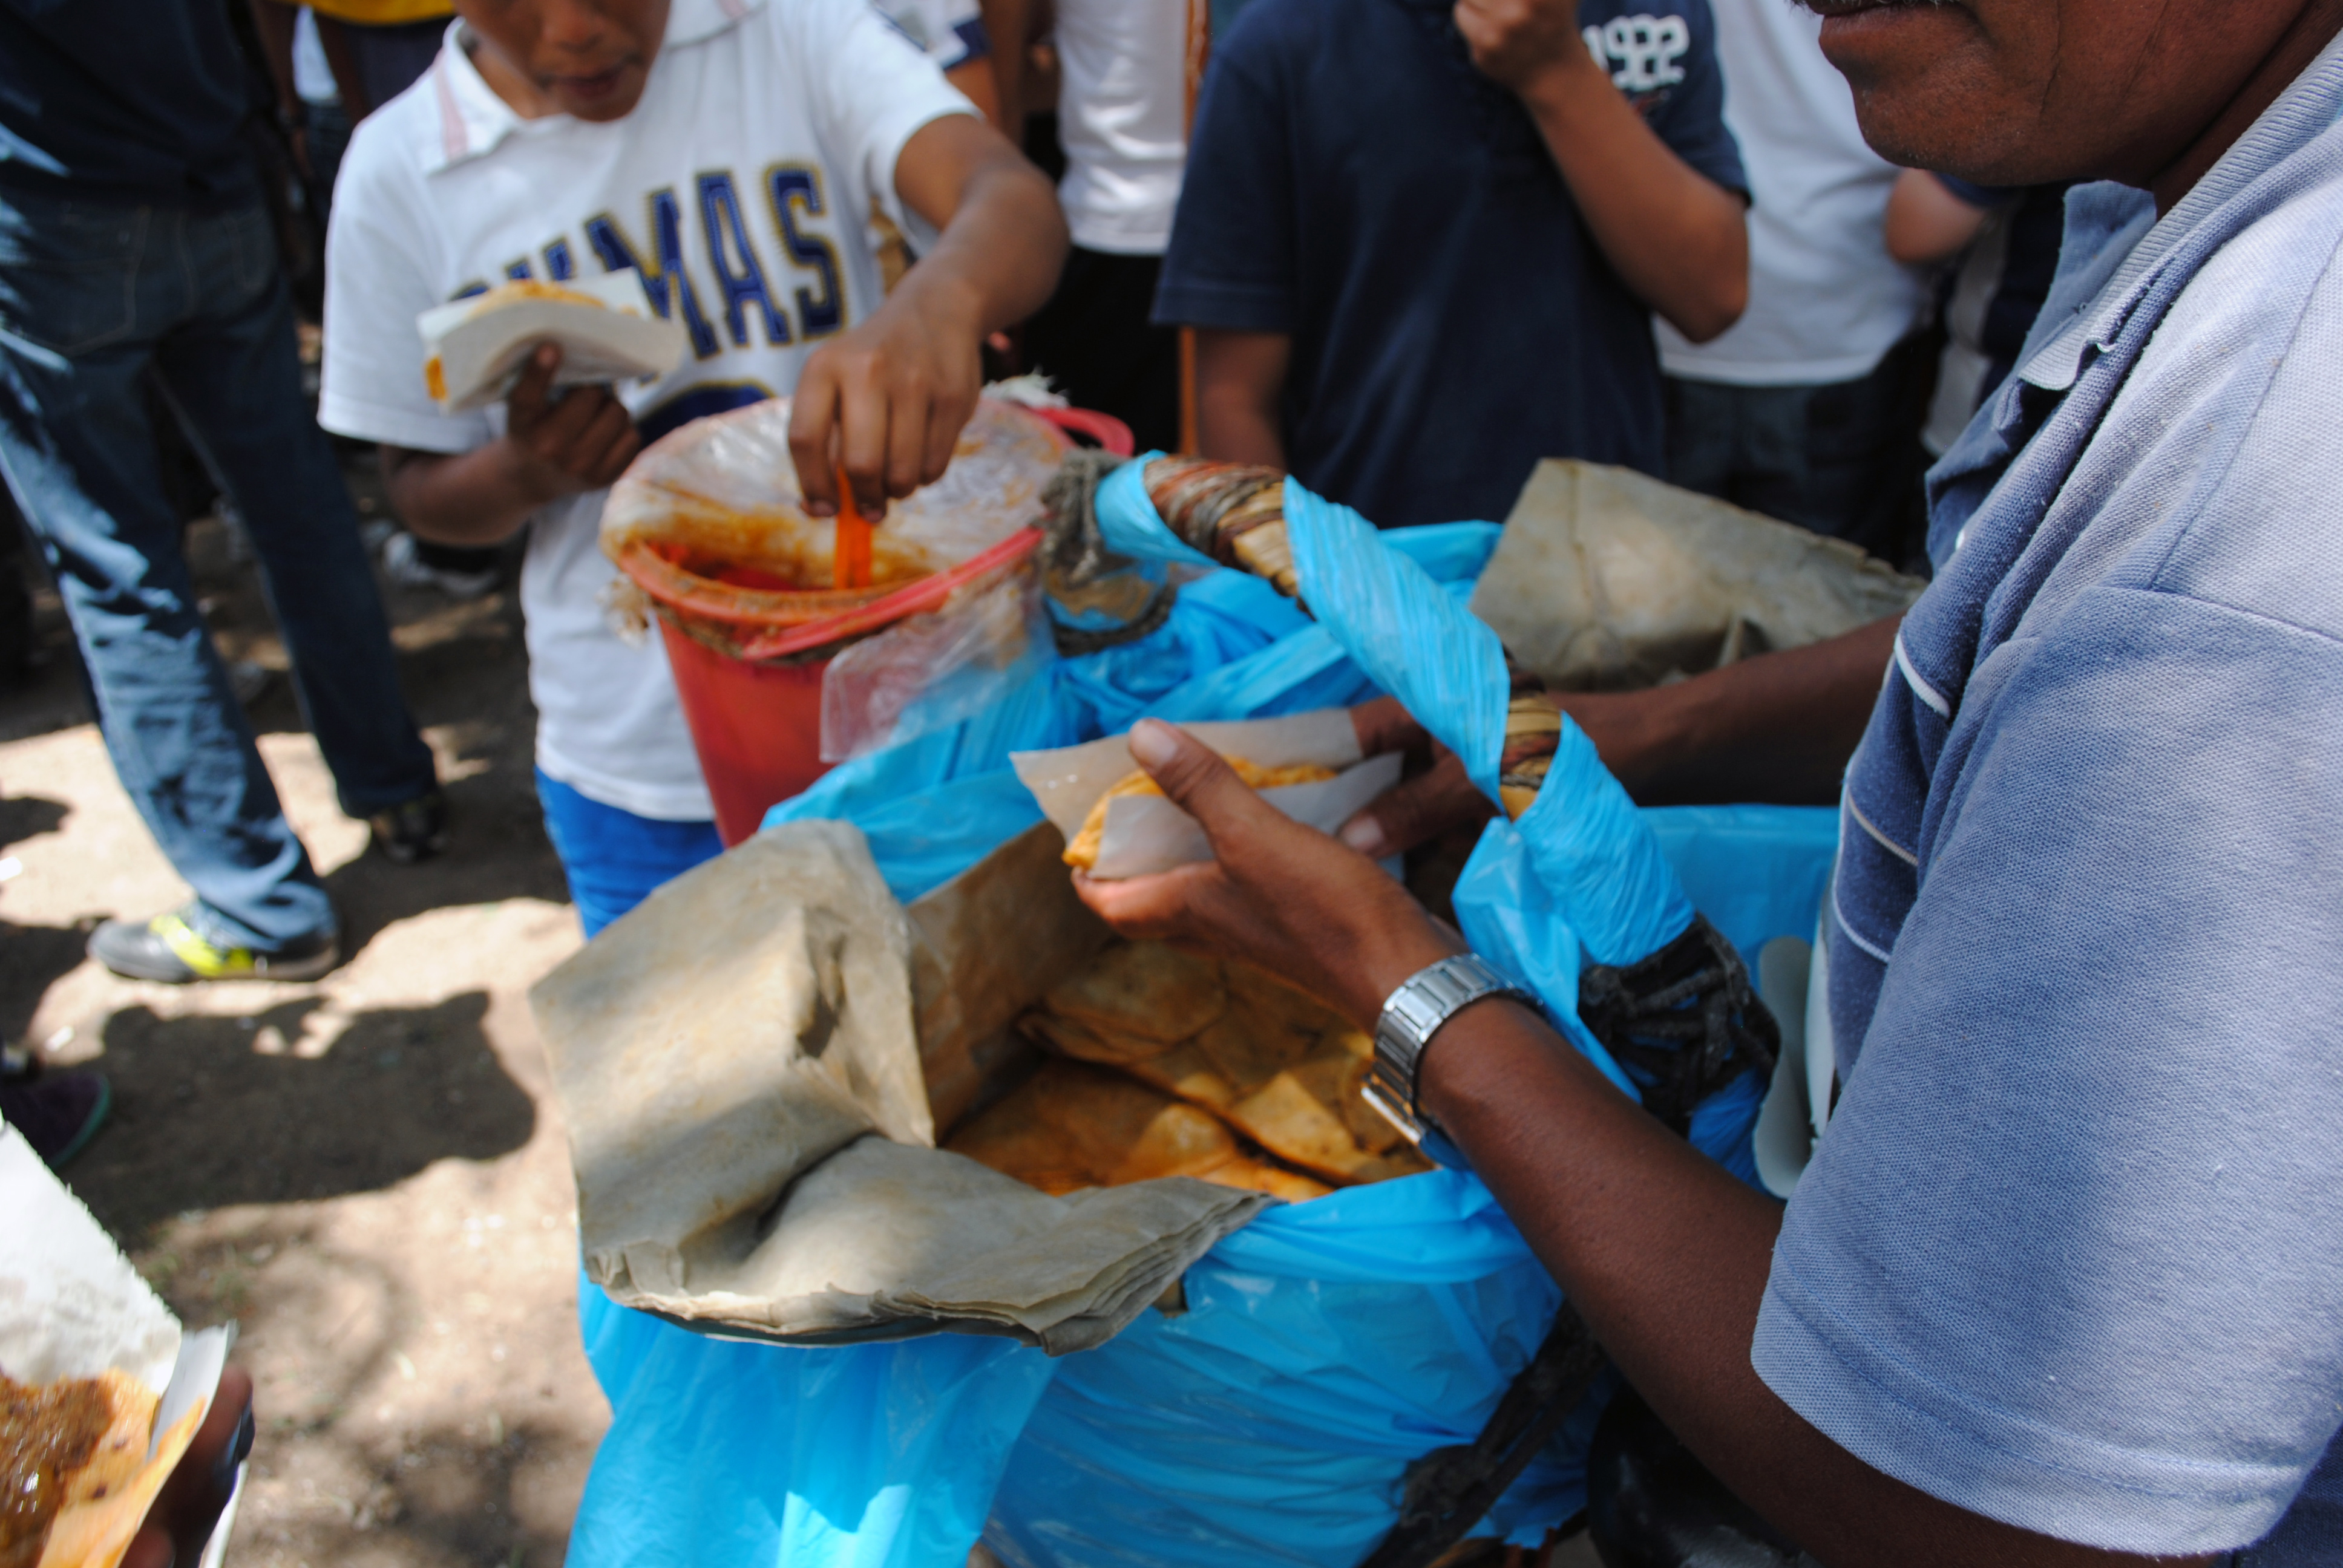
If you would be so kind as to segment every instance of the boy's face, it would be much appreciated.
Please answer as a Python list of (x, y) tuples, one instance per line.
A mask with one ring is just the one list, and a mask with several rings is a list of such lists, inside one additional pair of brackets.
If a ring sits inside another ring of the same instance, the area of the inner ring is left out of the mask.
[(458, 0), (457, 8), (467, 25), (511, 72), (524, 78), (552, 108), (586, 121), (611, 121), (629, 114), (639, 99), (666, 31), (669, 0)]

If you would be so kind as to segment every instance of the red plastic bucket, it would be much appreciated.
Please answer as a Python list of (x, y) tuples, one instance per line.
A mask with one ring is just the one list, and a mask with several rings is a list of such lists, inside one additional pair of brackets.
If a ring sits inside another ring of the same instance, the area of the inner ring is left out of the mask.
[(821, 688), (829, 659), (791, 665), (760, 664), (735, 659), (704, 646), (662, 617), (659, 624), (676, 685), (714, 805), (719, 835), (728, 848), (753, 834), (770, 806), (804, 789), (828, 769), (820, 759)]
[[(754, 574), (727, 570), (721, 563), (681, 559), (649, 542), (634, 541), (618, 550), (617, 564), (652, 599), (680, 701), (714, 805), (719, 836), (729, 848), (755, 833), (770, 807), (802, 791), (830, 769), (820, 759), (822, 688), (830, 649), (940, 606), (960, 585), (1031, 555), (1042, 536), (1028, 527), (951, 569), (871, 590), (809, 592), (764, 588)], [(1087, 409), (1032, 409), (1060, 429), (1082, 435), (1120, 456), (1131, 456), (1133, 439), (1126, 425)]]

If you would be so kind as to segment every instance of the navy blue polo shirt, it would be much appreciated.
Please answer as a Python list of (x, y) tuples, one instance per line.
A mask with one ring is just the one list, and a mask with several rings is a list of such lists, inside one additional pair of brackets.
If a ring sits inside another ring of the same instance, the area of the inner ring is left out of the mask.
[(130, 203), (217, 206), (243, 198), (257, 189), (239, 131), (250, 110), (249, 85), (223, 0), (0, 0), (0, 187)]
[[(1661, 379), (1647, 307), (1623, 285), (1584, 226), (1529, 113), (1513, 95), (1476, 71), (1445, 0), (1254, 0), (1213, 48), (1154, 313), (1157, 322), (1292, 336), (1283, 410), (1288, 465), (1308, 486), (1386, 527), (1505, 516), (1538, 458), (1572, 456), (1658, 472), (1663, 461)], [(1582, 28), (1654, 129), (1694, 170), (1735, 191), (1746, 186), (1738, 151), (1722, 120), (1723, 94), (1708, 0), (1585, 0)]]

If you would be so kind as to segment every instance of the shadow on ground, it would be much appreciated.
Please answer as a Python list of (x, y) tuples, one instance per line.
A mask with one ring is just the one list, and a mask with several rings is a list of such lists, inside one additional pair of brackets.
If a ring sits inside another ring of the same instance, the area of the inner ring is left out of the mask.
[(339, 1012), (325, 998), (305, 997), (245, 1018), (196, 1016), (164, 1019), (141, 1005), (115, 1013), (105, 1025), (105, 1061), (116, 1097), (113, 1125), (72, 1168), (74, 1186), (109, 1230), (133, 1238), (170, 1215), (233, 1204), (291, 1202), (387, 1187), (442, 1158), (488, 1161), (520, 1148), (536, 1125), (533, 1103), (497, 1060), (480, 1028), (488, 998), (471, 991), (433, 1007)]
[(0, 920), (0, 1040), (21, 1041), (51, 984), (82, 962), (93, 920), (68, 927), (16, 924)]
[(72, 809), (63, 802), (39, 796), (24, 796), (0, 799), (0, 847), (12, 846), (32, 838), (59, 830)]
[[(292, 1210), (241, 1217), (200, 1241), (156, 1251), (141, 1260), (143, 1268), (186, 1322), (242, 1321), (246, 1356), (266, 1363), (255, 1406), (261, 1422), (236, 1535), (245, 1558), (259, 1563), (558, 1565), (591, 1445), (564, 1421), (559, 1392), (542, 1372), (532, 1383), (479, 1374), (525, 1362), (526, 1349), (516, 1342), (510, 1364), (500, 1343), (518, 1328), (468, 1314), (434, 1320), (399, 1275), (322, 1237), (313, 1211)], [(533, 1328), (553, 1336), (574, 1332), (566, 1316)], [(396, 1346), (413, 1344), (424, 1369)]]
[(448, 805), (448, 847), (439, 857), (419, 865), (401, 866), (371, 849), (327, 874), (323, 880), (342, 922), (342, 946), (346, 962), (390, 924), (432, 910), (525, 898), (559, 905), (570, 901), (566, 880), (545, 832), (529, 760), (502, 757), (442, 787)]

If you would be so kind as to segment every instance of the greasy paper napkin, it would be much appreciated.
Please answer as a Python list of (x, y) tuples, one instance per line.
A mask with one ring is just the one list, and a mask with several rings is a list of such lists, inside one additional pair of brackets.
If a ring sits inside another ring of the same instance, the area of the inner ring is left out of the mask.
[(0, 1213), (7, 1216), (0, 1260), (0, 1372), (21, 1383), (35, 1384), (120, 1372), (146, 1386), (158, 1400), (144, 1464), (112, 1491), (65, 1504), (52, 1520), (39, 1561), (43, 1568), (115, 1568), (209, 1409), (233, 1335), (226, 1327), (186, 1332), (80, 1201), (52, 1175), (22, 1135), (0, 1122)]
[(618, 1302), (706, 1331), (797, 1343), (840, 1343), (950, 1330), (1010, 1334), (1057, 1353), (1101, 1342), (1128, 1323), (1198, 1256), (1263, 1206), (1260, 1195), (1170, 1180), (1052, 1198), (936, 1148), (914, 1033), (905, 913), (886, 890), (860, 831), (843, 822), (810, 821), (774, 828), (661, 889), (531, 991), (571, 1140), (588, 1276)]
[(564, 356), (552, 378), (556, 387), (626, 382), (670, 372), (682, 361), (689, 342), (680, 326), (652, 312), (639, 274), (630, 268), (608, 276), (564, 281), (559, 288), (599, 301), (598, 305), (544, 297), (488, 301), (467, 297), (421, 312), (416, 321), (425, 357), (427, 385), (444, 411), (453, 415), (501, 402), (518, 379), (529, 354), (547, 341), (559, 346)]
[[(1399, 780), (1403, 759), (1396, 752), (1363, 760), (1348, 709), (1332, 709), (1268, 719), (1185, 724), (1180, 727), (1224, 756), (1240, 757), (1265, 768), (1312, 763), (1339, 769), (1334, 779), (1265, 789), (1261, 797), (1294, 819), (1330, 833)], [(1101, 879), (1126, 879), (1212, 859), (1211, 846), (1198, 822), (1161, 794), (1119, 796), (1109, 802), (1091, 876)], [(1011, 764), (1041, 809), (1070, 843), (1101, 795), (1137, 769), (1124, 734), (1055, 750), (1011, 753)]]
[(1496, 630), (1513, 657), (1556, 689), (1632, 689), (1727, 664), (1765, 651), (1805, 646), (1908, 608), (1926, 584), (1893, 571), (1858, 548), (1624, 469), (1569, 459), (1546, 459), (1533, 470), (1474, 591), (1469, 608)]

